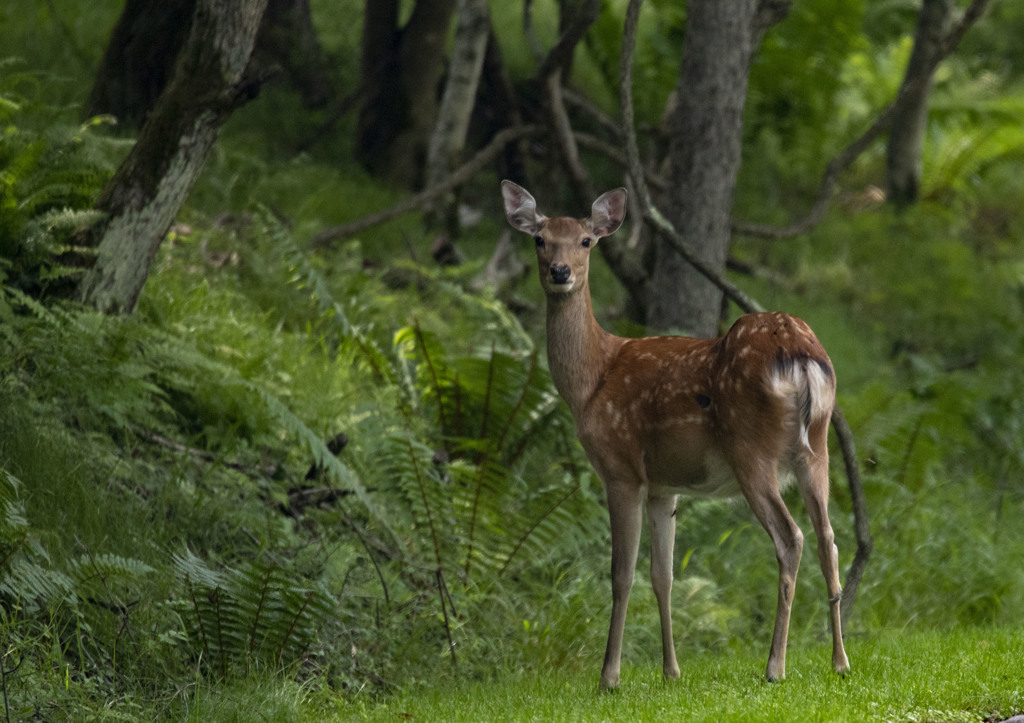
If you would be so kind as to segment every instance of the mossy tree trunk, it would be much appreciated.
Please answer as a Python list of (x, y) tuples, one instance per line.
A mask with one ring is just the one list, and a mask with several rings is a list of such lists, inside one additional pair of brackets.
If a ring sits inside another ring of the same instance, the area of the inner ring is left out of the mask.
[(231, 112), (256, 94), (258, 83), (244, 75), (267, 0), (198, 0), (187, 42), (178, 59), (173, 77), (140, 132), (137, 143), (98, 198), (96, 208), (108, 215), (90, 230), (85, 244), (97, 246), (97, 257), (80, 284), (79, 299), (107, 313), (133, 312), (158, 248), (198, 176), (220, 128)]
[[(461, 162), (484, 64), (485, 54), (491, 29), (490, 15), (487, 0), (457, 0), (458, 17), (454, 42), (446, 83), (434, 128), (429, 140), (425, 174), (427, 187), (437, 185)], [(434, 205), (428, 215), (435, 226), (446, 227), (451, 234), (458, 232), (457, 214), (457, 193), (453, 192)]]

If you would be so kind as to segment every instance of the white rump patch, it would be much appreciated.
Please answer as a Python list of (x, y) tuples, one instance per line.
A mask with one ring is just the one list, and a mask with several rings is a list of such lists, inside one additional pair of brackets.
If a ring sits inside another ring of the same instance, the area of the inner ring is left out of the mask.
[(792, 400), (796, 419), (798, 424), (800, 441), (808, 450), (813, 452), (809, 442), (809, 429), (810, 425), (830, 415), (834, 404), (834, 383), (832, 378), (818, 362), (807, 359), (803, 359), (789, 363), (774, 364), (769, 376), (769, 389), (778, 398)]

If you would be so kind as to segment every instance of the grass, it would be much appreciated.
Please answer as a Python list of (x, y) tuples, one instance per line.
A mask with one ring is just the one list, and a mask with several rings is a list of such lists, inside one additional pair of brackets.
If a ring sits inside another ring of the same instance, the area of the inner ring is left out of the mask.
[(946, 632), (889, 633), (847, 641), (854, 672), (842, 679), (834, 675), (828, 666), (830, 649), (825, 645), (805, 646), (791, 645), (785, 682), (770, 685), (763, 678), (763, 651), (740, 650), (682, 660), (680, 681), (664, 682), (656, 665), (625, 667), (621, 687), (611, 695), (597, 692), (598, 668), (577, 673), (557, 671), (501, 675), (494, 681), (456, 683), (448, 687), (412, 689), (384, 702), (356, 701), (344, 713), (357, 720), (474, 721), (554, 721), (653, 720), (722, 721), (979, 721), (1002, 720), (1024, 710), (1024, 629), (969, 629)]

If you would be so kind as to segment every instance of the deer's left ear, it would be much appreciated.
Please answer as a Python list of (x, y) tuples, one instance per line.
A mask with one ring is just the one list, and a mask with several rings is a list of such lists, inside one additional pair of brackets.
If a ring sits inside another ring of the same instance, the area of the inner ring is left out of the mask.
[(615, 232), (621, 225), (625, 217), (626, 209), (627, 192), (625, 188), (618, 188), (603, 194), (593, 203), (591, 216), (589, 221), (593, 234), (598, 237), (606, 237)]

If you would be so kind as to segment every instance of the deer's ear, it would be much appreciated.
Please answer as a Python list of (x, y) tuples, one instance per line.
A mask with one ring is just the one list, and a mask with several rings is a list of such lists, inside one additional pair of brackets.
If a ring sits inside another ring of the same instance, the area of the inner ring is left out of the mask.
[(513, 228), (531, 235), (537, 234), (545, 217), (537, 211), (536, 202), (533, 196), (524, 188), (508, 180), (503, 180), (501, 186), (506, 216)]
[(625, 218), (627, 194), (625, 188), (618, 188), (603, 194), (593, 203), (591, 217), (589, 221), (592, 231), (596, 237), (605, 237), (610, 235), (618, 229)]

